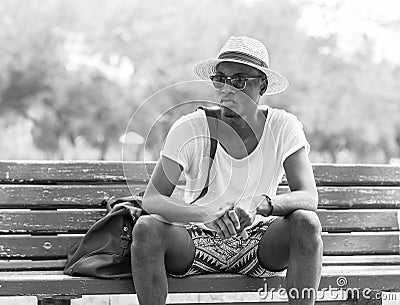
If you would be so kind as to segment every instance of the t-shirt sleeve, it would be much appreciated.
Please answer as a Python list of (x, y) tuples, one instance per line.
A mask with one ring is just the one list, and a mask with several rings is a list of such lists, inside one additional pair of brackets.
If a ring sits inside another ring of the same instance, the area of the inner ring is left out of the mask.
[(299, 121), (295, 115), (289, 114), (285, 126), (283, 133), (282, 146), (282, 162), (286, 161), (286, 158), (300, 149), (304, 147), (308, 155), (310, 151), (310, 145), (307, 140), (303, 128), (303, 124)]
[(195, 133), (193, 124), (187, 116), (183, 116), (176, 121), (172, 126), (169, 131), (167, 135), (164, 143), (163, 148), (160, 153), (160, 156), (164, 156), (176, 162), (181, 165), (185, 172), (190, 166), (193, 155), (195, 143)]

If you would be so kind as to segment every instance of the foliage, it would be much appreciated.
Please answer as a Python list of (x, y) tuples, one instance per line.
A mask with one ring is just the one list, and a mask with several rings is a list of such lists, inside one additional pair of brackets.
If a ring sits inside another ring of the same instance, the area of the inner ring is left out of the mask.
[[(193, 80), (192, 66), (196, 61), (214, 56), (229, 35), (241, 34), (255, 37), (265, 42), (271, 53), (272, 68), (280, 72), (290, 80), (291, 86), (285, 93), (264, 99), (263, 102), (286, 109), (298, 115), (303, 123), (314, 152), (314, 161), (385, 162), (400, 155), (400, 138), (399, 67), (389, 62), (375, 63), (372, 59), (371, 43), (366, 39), (361, 53), (345, 57), (336, 55), (338, 37), (314, 38), (308, 36), (298, 25), (302, 7), (288, 0), (278, 1), (213, 1), (209, 0), (161, 1), (154, 0), (138, 1), (74, 0), (40, 1), (5, 0), (0, 5), (0, 39), (3, 43), (0, 61), (0, 120), (11, 125), (15, 116), (25, 117), (33, 123), (32, 134), (35, 146), (55, 158), (65, 158), (61, 142), (66, 140), (72, 147), (81, 141), (99, 150), (99, 159), (106, 159), (108, 150), (118, 144), (118, 138), (123, 134), (131, 116), (147, 97), (161, 89), (181, 81)], [(154, 101), (136, 120), (137, 132), (145, 137), (162, 109), (172, 106), (180, 101), (201, 94), (194, 88), (183, 92), (173, 88), (159, 101)], [(176, 116), (170, 114), (159, 124), (146, 143), (156, 159), (164, 137)]]

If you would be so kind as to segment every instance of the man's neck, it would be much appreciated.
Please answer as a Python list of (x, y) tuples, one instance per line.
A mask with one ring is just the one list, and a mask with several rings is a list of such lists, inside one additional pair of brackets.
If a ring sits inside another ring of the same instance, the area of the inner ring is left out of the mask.
[(235, 137), (239, 136), (242, 140), (248, 139), (247, 138), (256, 136), (259, 141), (260, 136), (261, 137), (265, 119), (265, 117), (262, 111), (256, 109), (255, 111), (249, 112), (243, 116), (227, 117), (222, 116), (221, 119), (222, 121), (220, 125), (222, 135), (229, 137), (227, 138)]

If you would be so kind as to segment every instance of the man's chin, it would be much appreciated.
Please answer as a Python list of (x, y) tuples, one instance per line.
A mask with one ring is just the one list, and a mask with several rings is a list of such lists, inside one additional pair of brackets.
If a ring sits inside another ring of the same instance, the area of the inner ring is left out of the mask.
[(233, 110), (232, 109), (225, 106), (221, 105), (221, 115), (226, 116), (224, 117), (232, 118), (237, 116), (237, 113)]

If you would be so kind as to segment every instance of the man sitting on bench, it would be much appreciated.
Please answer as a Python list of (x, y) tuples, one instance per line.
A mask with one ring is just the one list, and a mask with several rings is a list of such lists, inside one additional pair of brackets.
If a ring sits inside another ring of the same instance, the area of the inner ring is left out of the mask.
[[(194, 72), (200, 78), (212, 82), (215, 88), (215, 95), (220, 108), (214, 121), (203, 108), (182, 117), (176, 121), (168, 133), (161, 156), (153, 173), (143, 199), (143, 207), (150, 215), (140, 217), (133, 230), (132, 255), (132, 266), (133, 280), (140, 304), (165, 304), (168, 291), (167, 275), (180, 277), (207, 273), (230, 272), (257, 277), (271, 277), (277, 272), (287, 269), (286, 290), (297, 289), (300, 298), (289, 295), (289, 304), (314, 304), (316, 295), (302, 294), (304, 288), (317, 291), (321, 275), (322, 253), (321, 225), (316, 213), (318, 197), (312, 169), (308, 156), (309, 146), (303, 131), (302, 125), (295, 116), (283, 110), (268, 107), (264, 110), (258, 106), (261, 95), (279, 93), (287, 88), (287, 79), (270, 69), (267, 49), (260, 41), (244, 36), (232, 36), (222, 48), (217, 59), (205, 60), (195, 65)], [(170, 197), (183, 170), (186, 177), (185, 201)], [(277, 188), (285, 172), (291, 193), (276, 195)], [(210, 156), (210, 148), (213, 136), (217, 142), (215, 156)], [(206, 193), (199, 196), (206, 188)]]

